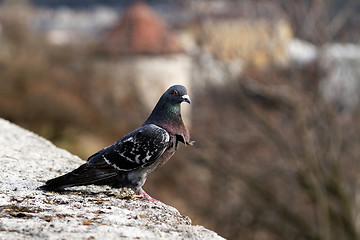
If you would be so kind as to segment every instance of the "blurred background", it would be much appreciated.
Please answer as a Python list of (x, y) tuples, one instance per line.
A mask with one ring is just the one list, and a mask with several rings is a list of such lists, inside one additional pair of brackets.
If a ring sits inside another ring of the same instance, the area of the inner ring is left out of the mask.
[(283, 239), (360, 239), (359, 146), (360, 117), (359, 113), (360, 89), (360, 2), (356, 0), (197, 0), (124, 1), (66, 0), (1, 0), (0, 5), (0, 116), (33, 131), (86, 160), (93, 153), (112, 143), (142, 124), (164, 90), (173, 84), (184, 84), (188, 89), (192, 102), (190, 106), (183, 104), (184, 118), (196, 143), (193, 147), (181, 147), (172, 159), (155, 174), (151, 175), (144, 189), (152, 196), (179, 209), (181, 213), (190, 216), (194, 223), (206, 226), (228, 239), (272, 240)]

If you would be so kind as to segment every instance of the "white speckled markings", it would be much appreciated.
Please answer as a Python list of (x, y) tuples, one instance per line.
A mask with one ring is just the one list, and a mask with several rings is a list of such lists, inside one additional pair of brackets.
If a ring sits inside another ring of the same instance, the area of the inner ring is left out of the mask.
[(63, 193), (43, 192), (35, 189), (47, 180), (65, 173), (79, 166), (83, 161), (64, 150), (57, 148), (48, 141), (5, 120), (0, 119), (0, 239), (150, 239), (223, 239), (215, 233), (200, 226), (192, 226), (189, 218), (180, 214), (176, 209), (161, 203), (151, 203), (146, 201), (128, 200), (122, 198), (133, 193), (107, 187), (92, 186), (80, 187)]

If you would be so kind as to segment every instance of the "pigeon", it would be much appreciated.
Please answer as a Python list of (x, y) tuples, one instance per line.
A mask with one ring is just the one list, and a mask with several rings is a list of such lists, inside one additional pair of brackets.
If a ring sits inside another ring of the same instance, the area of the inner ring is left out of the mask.
[(153, 202), (157, 200), (149, 196), (142, 188), (148, 175), (162, 166), (170, 159), (177, 149), (180, 142), (186, 145), (193, 145), (193, 141), (190, 140), (190, 135), (182, 120), (181, 113), (181, 102), (191, 103), (185, 87), (181, 85), (174, 85), (169, 88), (161, 97), (148, 118), (139, 128), (129, 133), (113, 144), (97, 152), (88, 158), (87, 162), (71, 172), (53, 179), (47, 181), (44, 185), (39, 187), (40, 190), (49, 191), (62, 191), (67, 187), (87, 185), (108, 185), (115, 188), (130, 188), (134, 190), (139, 199)]

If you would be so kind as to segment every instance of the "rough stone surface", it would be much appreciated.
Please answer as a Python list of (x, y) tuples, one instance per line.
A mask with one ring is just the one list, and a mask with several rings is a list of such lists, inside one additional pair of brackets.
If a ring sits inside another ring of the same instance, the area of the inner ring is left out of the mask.
[(64, 150), (58, 148), (46, 140), (5, 120), (0, 119), (0, 239), (150, 239), (224, 239), (215, 233), (200, 226), (191, 225), (191, 220), (187, 217), (182, 215), (174, 208), (161, 203), (153, 203), (132, 199), (132, 191), (126, 189), (122, 191), (105, 187), (94, 186), (80, 187), (61, 193), (43, 192), (35, 189), (48, 179), (64, 173), (80, 165), (84, 161)]

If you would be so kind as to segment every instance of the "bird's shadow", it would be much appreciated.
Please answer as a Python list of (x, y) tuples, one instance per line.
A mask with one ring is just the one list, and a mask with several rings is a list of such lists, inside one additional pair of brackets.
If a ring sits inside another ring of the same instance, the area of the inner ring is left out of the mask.
[(54, 193), (61, 195), (80, 195), (86, 197), (111, 197), (123, 199), (133, 199), (135, 195), (135, 193), (132, 189), (128, 188), (113, 188), (106, 186), (102, 186), (91, 185), (87, 186), (71, 187), (57, 191), (49, 191), (47, 192)]

